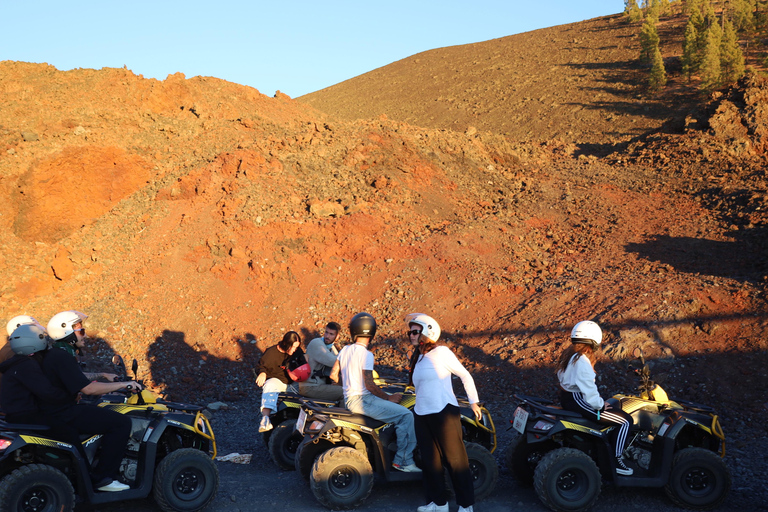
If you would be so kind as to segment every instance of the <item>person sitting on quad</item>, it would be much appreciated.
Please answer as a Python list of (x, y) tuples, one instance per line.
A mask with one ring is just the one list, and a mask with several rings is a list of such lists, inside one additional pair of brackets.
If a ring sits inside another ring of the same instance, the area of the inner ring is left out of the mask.
[(276, 345), (266, 349), (258, 363), (256, 385), (262, 388), (261, 410), (262, 416), (259, 427), (259, 432), (266, 432), (273, 428), (269, 416), (276, 407), (279, 393), (284, 391), (299, 392), (298, 381), (302, 378), (294, 373), (291, 369), (305, 362), (303, 351), (300, 347), (301, 341), (299, 334), (294, 331), (290, 331), (285, 334), (280, 342)]
[[(5, 413), (6, 420), (11, 423), (55, 426), (56, 422), (51, 421), (51, 418), (40, 411), (39, 405), (40, 401), (62, 401), (67, 399), (67, 394), (61, 389), (52, 385), (42, 371), (41, 364), (46, 352), (49, 350), (48, 339), (44, 328), (36, 323), (18, 324), (8, 337), (8, 345), (14, 355), (0, 364), (0, 371), (3, 375), (0, 393), (0, 406)], [(77, 435), (72, 438), (59, 439), (65, 441), (73, 441), (77, 444)]]
[(397, 470), (407, 472), (421, 472), (413, 460), (413, 451), (416, 445), (413, 413), (398, 402), (403, 398), (401, 393), (389, 395), (375, 384), (373, 375), (374, 363), (374, 354), (368, 350), (369, 344), (375, 335), (377, 327), (374, 317), (367, 313), (359, 313), (351, 319), (349, 326), (350, 336), (353, 343), (344, 347), (339, 354), (338, 358), (331, 371), (331, 379), (337, 383), (341, 374), (346, 407), (353, 413), (363, 415), (387, 423), (394, 422), (397, 440), (397, 451), (394, 457), (392, 467)]
[(305, 381), (299, 383), (299, 393), (306, 397), (332, 401), (340, 401), (343, 397), (343, 390), (340, 385), (329, 382), (330, 372), (337, 359), (339, 351), (335, 343), (341, 328), (337, 322), (329, 322), (326, 326), (322, 337), (314, 338), (307, 344), (306, 353), (306, 358), (311, 370), (311, 376)]
[[(10, 337), (17, 328), (22, 325), (31, 325), (33, 324), (42, 327), (36, 319), (27, 315), (19, 315), (9, 320), (6, 326), (7, 336), (6, 342), (0, 349), (0, 363), (2, 363), (13, 357), (14, 353), (10, 345)], [(0, 393), (2, 388), (1, 379), (0, 380)], [(0, 377), (2, 374), (2, 370), (0, 370)]]
[[(49, 320), (49, 325), (57, 325), (61, 327), (54, 330), (54, 334), (48, 333), (54, 342), (53, 347), (66, 351), (80, 363), (79, 355), (82, 356), (82, 350), (85, 346), (85, 335), (83, 323), (89, 317), (81, 312), (73, 310), (58, 313)], [(115, 373), (91, 372), (83, 372), (85, 376), (91, 380), (103, 379), (109, 382), (115, 381), (118, 377)], [(65, 326), (68, 325), (73, 325), (74, 330), (82, 334), (82, 336), (73, 336)], [(75, 318), (80, 320), (75, 322)]]
[(602, 331), (597, 323), (590, 321), (581, 321), (574, 326), (570, 336), (572, 344), (562, 353), (558, 365), (557, 375), (559, 380), (561, 404), (563, 408), (580, 414), (586, 418), (604, 424), (618, 426), (611, 431), (611, 439), (614, 446), (617, 463), (617, 474), (628, 476), (633, 474), (633, 470), (626, 466), (623, 455), (632, 418), (622, 410), (614, 410), (600, 397), (595, 381), (595, 373), (590, 359), (600, 347), (602, 339)]
[[(141, 391), (141, 385), (133, 381), (125, 382), (103, 382), (91, 381), (80, 369), (78, 362), (66, 350), (52, 349), (47, 351), (42, 363), (42, 367), (52, 384), (66, 392), (66, 399), (57, 401), (43, 401), (40, 405), (41, 411), (63, 425), (75, 429), (77, 433), (90, 435), (99, 434), (104, 435), (98, 462), (92, 470), (91, 477), (95, 488), (100, 491), (117, 491), (129, 489), (128, 485), (123, 484), (116, 479), (131, 429), (132, 422), (129, 417), (114, 411), (95, 406), (77, 403), (78, 393), (89, 395), (101, 395), (126, 388), (136, 391)], [(82, 343), (85, 337), (85, 330), (80, 315), (68, 310), (56, 315), (49, 321), (47, 328), (49, 334), (52, 338), (74, 345)]]

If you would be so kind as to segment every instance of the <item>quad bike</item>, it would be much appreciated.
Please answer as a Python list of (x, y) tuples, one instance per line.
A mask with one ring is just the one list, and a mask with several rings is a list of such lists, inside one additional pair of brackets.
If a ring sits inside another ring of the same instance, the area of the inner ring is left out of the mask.
[[(344, 509), (355, 508), (369, 496), (376, 476), (388, 481), (417, 481), (422, 479), (421, 473), (405, 473), (392, 469), (392, 461), (396, 448), (395, 423), (384, 423), (366, 416), (352, 413), (347, 408), (335, 407), (323, 407), (311, 401), (305, 401), (295, 427), (304, 437), (297, 451), (295, 459), (296, 468), (304, 477), (309, 479), (312, 491), (317, 500), (330, 509)], [(482, 499), (492, 492), (498, 478), (498, 468), (492, 453), (496, 445), (495, 429), (489, 412), (482, 406), (482, 421), (476, 421), (467, 401), (459, 399), (465, 443), (474, 482), (476, 500)], [(415, 404), (415, 396), (409, 387), (400, 403), (411, 410)], [(415, 456), (418, 465), (418, 452)]]
[(553, 406), (551, 401), (534, 397), (515, 395), (520, 402), (514, 414), (513, 426), (519, 433), (507, 450), (506, 458), (507, 466), (522, 483), (534, 486), (540, 500), (552, 510), (573, 512), (586, 510), (594, 505), (600, 492), (602, 478), (620, 487), (664, 487), (667, 495), (678, 506), (695, 509), (709, 509), (720, 505), (725, 499), (731, 484), (730, 475), (722, 458), (725, 454), (725, 438), (714, 408), (680, 400), (670, 400), (664, 390), (650, 379), (650, 371), (640, 350), (636, 348), (635, 355), (642, 362), (642, 369), (636, 371), (641, 377), (638, 396), (618, 394), (607, 400), (611, 407), (628, 413), (633, 420), (624, 454), (625, 463), (635, 471), (630, 477), (616, 474), (616, 461), (608, 434), (614, 427), (584, 419), (580, 414)]
[[(119, 480), (131, 487), (127, 490), (115, 492), (100, 492), (94, 489), (89, 473), (90, 467), (98, 457), (102, 435), (83, 436), (82, 447), (85, 458), (75, 446), (47, 437), (48, 426), (13, 424), (0, 420), (0, 511), (47, 512), (71, 511), (77, 502), (95, 505), (130, 499), (146, 498), (151, 492), (162, 511), (197, 511), (208, 505), (217, 492), (219, 480), (218, 471), (212, 459), (216, 456), (216, 443), (209, 421), (202, 413), (203, 407), (165, 401), (157, 398), (153, 392), (145, 389), (130, 396), (118, 394), (105, 395), (97, 405), (130, 416), (133, 426), (120, 468)], [(138, 366), (134, 359), (133, 370), (135, 375)]]

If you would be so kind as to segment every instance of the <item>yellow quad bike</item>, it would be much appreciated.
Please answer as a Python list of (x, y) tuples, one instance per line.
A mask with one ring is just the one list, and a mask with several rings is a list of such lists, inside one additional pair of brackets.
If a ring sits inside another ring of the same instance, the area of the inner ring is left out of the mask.
[(579, 414), (554, 406), (550, 400), (520, 395), (514, 395), (520, 402), (511, 421), (518, 434), (506, 451), (506, 465), (523, 484), (533, 484), (541, 501), (552, 510), (573, 512), (589, 510), (598, 499), (603, 478), (619, 487), (664, 487), (669, 498), (678, 506), (694, 509), (708, 509), (716, 507), (725, 500), (731, 484), (730, 474), (722, 458), (725, 454), (725, 438), (717, 415), (712, 407), (679, 400), (670, 400), (665, 391), (651, 380), (650, 371), (640, 350), (636, 349), (635, 354), (644, 366), (636, 372), (642, 377), (638, 396), (618, 394), (607, 400), (613, 409), (619, 408), (630, 415), (633, 421), (623, 459), (634, 471), (630, 477), (616, 474), (616, 463), (608, 433), (614, 428), (585, 419)]
[[(86, 459), (74, 445), (55, 440), (47, 436), (48, 426), (14, 424), (0, 421), (0, 511), (27, 512), (51, 512), (72, 511), (77, 503), (93, 505), (146, 497), (152, 494), (162, 511), (198, 511), (210, 503), (218, 490), (219, 480), (218, 470), (213, 461), (216, 455), (216, 445), (213, 430), (201, 407), (161, 400), (151, 391), (145, 389), (129, 397), (119, 394), (105, 395), (98, 405), (129, 416), (132, 421), (132, 429), (120, 468), (119, 480), (131, 487), (127, 490), (115, 492), (99, 492), (94, 489), (89, 474), (89, 468), (98, 457), (102, 435), (83, 436), (82, 446)], [(138, 369), (134, 359), (133, 372)]]
[[(296, 428), (304, 436), (295, 456), (296, 469), (308, 480), (315, 498), (323, 505), (334, 510), (356, 508), (371, 494), (375, 476), (389, 482), (421, 480), (421, 473), (404, 473), (392, 469), (392, 460), (397, 447), (394, 423), (384, 423), (359, 414), (354, 414), (342, 407), (323, 407), (310, 401), (304, 401)], [(477, 500), (485, 498), (494, 490), (498, 477), (498, 467), (492, 452), (496, 447), (496, 430), (488, 410), (482, 406), (482, 419), (477, 422), (466, 398), (457, 397), (460, 406), (462, 429)], [(414, 388), (389, 383), (389, 387), (382, 387), (387, 392), (405, 392), (400, 404), (412, 410), (415, 404)], [(418, 466), (418, 450), (413, 455)]]

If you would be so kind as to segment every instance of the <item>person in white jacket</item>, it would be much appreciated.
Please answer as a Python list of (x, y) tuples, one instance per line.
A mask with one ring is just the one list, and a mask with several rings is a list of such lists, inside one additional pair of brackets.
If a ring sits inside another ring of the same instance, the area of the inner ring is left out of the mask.
[(571, 333), (571, 344), (560, 357), (557, 374), (559, 380), (561, 405), (565, 409), (579, 413), (584, 417), (603, 424), (616, 425), (610, 435), (615, 448), (616, 466), (617, 474), (628, 476), (633, 474), (633, 470), (626, 465), (622, 455), (626, 445), (627, 437), (632, 421), (631, 416), (620, 410), (615, 410), (601, 398), (595, 383), (595, 373), (590, 358), (600, 346), (602, 339), (602, 331), (597, 323), (590, 321), (581, 321), (574, 326)]
[(479, 421), (482, 416), (477, 391), (472, 377), (448, 347), (437, 343), (441, 332), (439, 324), (430, 316), (414, 312), (406, 317), (409, 339), (417, 353), (412, 359), (411, 378), (416, 394), (414, 413), (416, 437), (422, 460), (423, 484), (426, 504), (417, 508), (417, 512), (449, 512), (448, 494), (444, 477), (444, 466), (448, 471), (454, 489), (459, 512), (472, 512), (474, 503), (474, 484), (463, 439), (459, 406), (452, 387), (452, 375), (458, 376), (461, 380), (475, 416)]

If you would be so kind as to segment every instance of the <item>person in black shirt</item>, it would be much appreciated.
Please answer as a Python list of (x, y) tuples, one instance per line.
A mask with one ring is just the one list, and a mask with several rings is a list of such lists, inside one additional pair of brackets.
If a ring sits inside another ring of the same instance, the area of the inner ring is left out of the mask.
[[(279, 393), (288, 390), (290, 385), (294, 382), (289, 373), (288, 368), (292, 359), (303, 358), (304, 354), (300, 347), (301, 341), (300, 336), (295, 331), (288, 331), (278, 344), (265, 350), (257, 366), (256, 386), (262, 387), (262, 394), (261, 409), (262, 417), (259, 427), (259, 432), (265, 432), (273, 428), (269, 418), (270, 413), (276, 406)], [(297, 386), (290, 386), (290, 391), (298, 392)]]
[[(130, 418), (114, 411), (91, 405), (77, 404), (78, 393), (89, 395), (99, 395), (127, 388), (137, 391), (141, 390), (141, 386), (135, 382), (104, 382), (90, 381), (81, 370), (76, 359), (64, 350), (55, 349), (47, 351), (42, 363), (42, 368), (53, 385), (65, 391), (67, 398), (60, 401), (42, 402), (40, 406), (42, 412), (50, 416), (63, 425), (74, 429), (80, 434), (102, 434), (101, 452), (98, 463), (92, 469), (91, 477), (96, 489), (102, 491), (118, 491), (130, 488), (116, 479), (123, 454), (130, 434), (132, 422)], [(74, 332), (78, 339), (85, 338), (84, 327), (66, 324), (63, 328)], [(75, 317), (75, 323), (81, 322)]]

